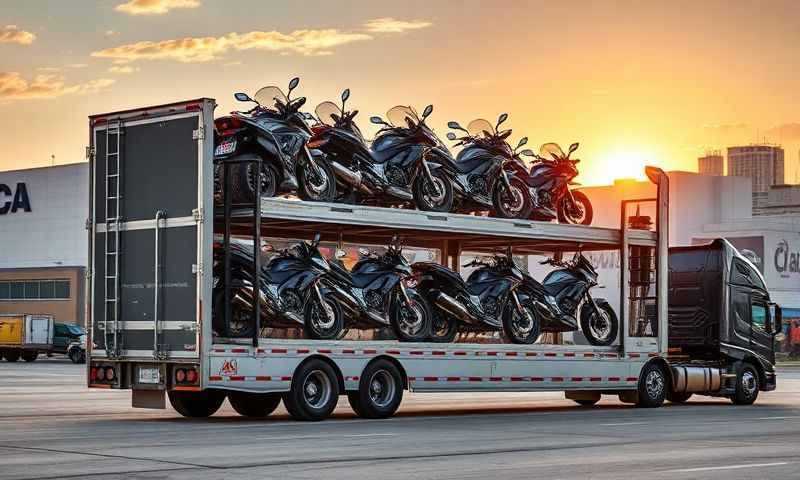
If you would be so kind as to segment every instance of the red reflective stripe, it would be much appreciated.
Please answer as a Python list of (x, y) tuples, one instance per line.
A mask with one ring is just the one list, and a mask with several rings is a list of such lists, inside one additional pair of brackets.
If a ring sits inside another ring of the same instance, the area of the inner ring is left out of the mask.
[(223, 348), (215, 348), (213, 351), (217, 353), (224, 353), (225, 351), (225, 349)]
[(584, 353), (583, 356), (586, 357), (594, 357), (594, 354), (592, 353)]
[(457, 381), (455, 382), (461, 381), (461, 377), (447, 377), (446, 380), (449, 381)]
[(210, 376), (209, 379), (211, 381), (221, 381), (222, 379), (222, 377), (220, 376)]
[(425, 353), (422, 351), (410, 351), (409, 354), (414, 355), (422, 355)]
[(266, 353), (266, 350), (261, 348), (258, 348), (256, 351), (256, 353)]
[(480, 377), (468, 377), (468, 380), (471, 382), (478, 382), (482, 381), (482, 378)]
[(377, 352), (376, 350), (372, 349), (366, 349), (362, 351), (364, 352), (362, 353), (367, 354), (376, 354)]
[(400, 351), (398, 350), (387, 350), (386, 353), (389, 354), (400, 355)]
[(626, 381), (637, 381), (638, 379), (638, 377), (628, 377), (627, 376)]
[(297, 354), (306, 354), (310, 352), (310, 350), (308, 349), (297, 349)]
[(513, 382), (524, 381), (524, 377), (510, 377), (510, 380)]
[(518, 355), (517, 352), (505, 352), (505, 356), (516, 356)]
[(467, 355), (467, 352), (463, 351), (457, 351), (453, 353), (453, 355), (458, 356), (463, 356)]
[(548, 352), (544, 354), (547, 357), (554, 357), (558, 355), (556, 353)]
[(485, 355), (490, 356), (497, 356), (498, 352), (490, 351), (485, 353), (487, 354)]
[(427, 382), (433, 382), (438, 381), (438, 377), (431, 377), (425, 376), (427, 377), (423, 377), (423, 380)]
[(564, 381), (564, 377), (551, 377), (551, 381), (556, 382), (560, 382)]
[(542, 377), (531, 377), (531, 381), (535, 382), (539, 382), (544, 381), (544, 378)]
[(617, 356), (617, 354), (615, 353), (605, 353), (604, 356), (608, 358), (616, 358)]
[(188, 111), (195, 111), (200, 110), (200, 104), (198, 103), (189, 103), (191, 104), (187, 104), (185, 108)]
[(600, 381), (602, 381), (602, 378), (600, 377), (590, 377), (590, 379), (589, 380), (593, 382)]
[(231, 348), (231, 353), (246, 353), (249, 351), (245, 348), (233, 348), (232, 350)]
[(564, 355), (564, 357), (575, 357), (575, 353), (573, 352), (566, 352), (562, 355)]
[(330, 354), (331, 352), (331, 350), (327, 349), (318, 349), (317, 352), (320, 353)]
[(608, 380), (612, 382), (616, 382), (620, 381), (620, 377), (609, 377)]
[(490, 376), (489, 381), (496, 382), (502, 381), (502, 377), (491, 377)]
[(538, 353), (534, 352), (526, 352), (525, 356), (528, 357), (534, 357), (538, 355)]
[(409, 377), (409, 380), (412, 381), (416, 381), (417, 378), (415, 377)]
[(639, 358), (640, 356), (640, 354), (638, 353), (630, 353), (629, 356), (631, 358)]
[(351, 349), (343, 349), (342, 353), (345, 354), (355, 354), (355, 350)]
[(583, 377), (571, 377), (571, 381), (575, 382), (579, 382), (583, 381)]
[(446, 355), (446, 352), (444, 351), (434, 351), (433, 350), (432, 355), (437, 356)]
[(652, 352), (647, 355), (650, 357), (655, 357), (659, 356), (659, 353), (655, 352)]
[(271, 376), (256, 376), (255, 379), (257, 381), (271, 381)]
[(277, 354), (284, 354), (288, 353), (288, 350), (286, 349), (274, 348), (271, 351), (272, 353)]
[(228, 378), (232, 381), (245, 381), (245, 376), (231, 376)]
[(292, 379), (292, 377), (290, 376), (283, 376), (279, 378), (282, 380), (280, 381), (291, 381)]

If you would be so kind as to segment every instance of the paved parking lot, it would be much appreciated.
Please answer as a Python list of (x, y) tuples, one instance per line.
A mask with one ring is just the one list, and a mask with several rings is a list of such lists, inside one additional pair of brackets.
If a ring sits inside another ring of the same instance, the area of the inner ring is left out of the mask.
[(389, 420), (369, 421), (354, 417), (344, 398), (333, 420), (311, 424), (290, 421), (282, 408), (268, 420), (257, 421), (240, 418), (227, 405), (211, 419), (185, 420), (171, 410), (155, 411), (130, 409), (130, 392), (90, 391), (83, 386), (83, 368), (58, 358), (32, 363), (0, 364), (0, 479), (93, 478), (160, 479), (249, 478), (260, 479), (379, 478), (383, 480), (421, 478), (485, 479), (489, 478), (604, 479), (631, 478), (698, 479), (800, 478), (800, 460), (796, 453), (800, 438), (800, 368), (781, 369), (778, 391), (763, 395), (754, 407), (733, 407), (727, 400), (699, 397), (686, 405), (644, 410), (624, 405), (609, 397), (592, 409), (577, 408), (558, 393), (524, 394), (407, 394), (398, 416)]

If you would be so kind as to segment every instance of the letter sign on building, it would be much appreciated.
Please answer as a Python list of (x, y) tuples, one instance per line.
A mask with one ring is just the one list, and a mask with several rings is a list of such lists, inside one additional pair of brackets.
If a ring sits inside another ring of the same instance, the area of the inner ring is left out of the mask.
[(0, 183), (0, 215), (5, 215), (9, 213), (15, 213), (19, 211), (30, 212), (32, 211), (26, 185), (23, 181), (16, 184), (16, 189), (12, 192), (11, 188), (8, 185)]

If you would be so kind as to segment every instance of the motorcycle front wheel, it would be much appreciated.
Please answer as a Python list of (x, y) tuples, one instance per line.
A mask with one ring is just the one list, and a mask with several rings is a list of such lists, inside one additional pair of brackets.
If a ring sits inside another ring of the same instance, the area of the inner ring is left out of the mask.
[(414, 290), (408, 289), (407, 294), (410, 302), (405, 302), (402, 298), (398, 298), (394, 308), (390, 319), (392, 328), (396, 336), (400, 341), (411, 342), (418, 342), (427, 340), (431, 333), (432, 321), (432, 316), (430, 308), (425, 300)]
[(502, 181), (497, 183), (493, 195), (493, 215), (500, 218), (521, 219), (526, 219), (531, 216), (533, 207), (530, 196), (527, 189), (527, 185), (519, 178), (512, 178), (510, 181), (510, 190)]
[(451, 212), (453, 205), (453, 187), (446, 175), (439, 170), (432, 172), (433, 184), (422, 174), (417, 176), (412, 187), (413, 198), (417, 209), (425, 211), (444, 212)]
[(305, 334), (306, 338), (322, 340), (337, 340), (344, 329), (344, 317), (342, 308), (330, 292), (323, 292), (322, 297), (324, 304), (321, 304), (319, 300), (315, 298), (308, 302), (305, 312), (304, 325)]
[(580, 316), (581, 329), (587, 340), (591, 345), (600, 346), (606, 346), (610, 345), (616, 340), (618, 332), (619, 324), (617, 317), (610, 305), (604, 302), (596, 302), (599, 310), (599, 316), (589, 304), (585, 304), (581, 309)]
[(533, 305), (525, 302), (522, 306), (523, 312), (520, 312), (513, 303), (509, 303), (503, 316), (503, 332), (510, 342), (516, 344), (533, 344), (539, 338), (541, 331), (541, 325), (538, 313)]
[(564, 196), (559, 203), (557, 210), (558, 219), (560, 223), (582, 225), (590, 225), (593, 218), (593, 209), (588, 197), (582, 191), (572, 191), (572, 195), (574, 203), (570, 201), (569, 196)]
[(298, 194), (301, 200), (323, 202), (333, 202), (336, 198), (336, 178), (330, 166), (324, 162), (318, 162), (319, 175), (315, 175), (307, 163), (301, 166), (298, 173)]

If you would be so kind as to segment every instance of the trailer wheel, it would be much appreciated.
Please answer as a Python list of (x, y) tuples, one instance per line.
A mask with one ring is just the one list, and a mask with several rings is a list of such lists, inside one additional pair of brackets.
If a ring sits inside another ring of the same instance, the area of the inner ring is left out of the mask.
[(252, 393), (246, 392), (230, 391), (228, 394), (228, 400), (234, 410), (239, 414), (246, 417), (255, 418), (265, 418), (275, 411), (281, 400), (281, 395), (278, 393)]
[(12, 363), (18, 361), (20, 357), (20, 353), (19, 351), (11, 350), (6, 350), (4, 356), (6, 360), (7, 361)]
[(33, 362), (38, 358), (39, 354), (37, 351), (23, 351), (21, 355), (22, 359), (27, 362)]
[(393, 415), (399, 407), (403, 396), (403, 379), (401, 373), (394, 364), (387, 360), (381, 359), (370, 364), (362, 373), (358, 391), (348, 393), (348, 400), (353, 410), (360, 418), (379, 419), (387, 418)]
[(665, 400), (668, 388), (668, 378), (663, 368), (656, 363), (651, 362), (643, 368), (639, 377), (637, 406), (644, 408), (653, 408), (660, 407)]
[(737, 372), (735, 392), (730, 398), (735, 405), (750, 405), (754, 403), (759, 394), (759, 376), (757, 371), (750, 363), (744, 362), (737, 368)]
[(667, 394), (666, 398), (669, 402), (677, 404), (682, 404), (686, 402), (691, 398), (693, 394), (685, 392), (681, 393), (678, 393), (670, 391)]
[(168, 392), (168, 397), (173, 408), (180, 414), (185, 417), (196, 418), (207, 417), (212, 415), (220, 408), (226, 397), (225, 393), (217, 390), (204, 390), (199, 392), (185, 391), (176, 391), (172, 390)]
[(298, 367), (294, 373), (290, 391), (283, 395), (284, 404), (290, 414), (295, 420), (312, 421), (319, 421), (329, 417), (337, 405), (339, 394), (339, 386), (337, 377), (332, 367), (327, 363), (318, 359), (312, 359)]

